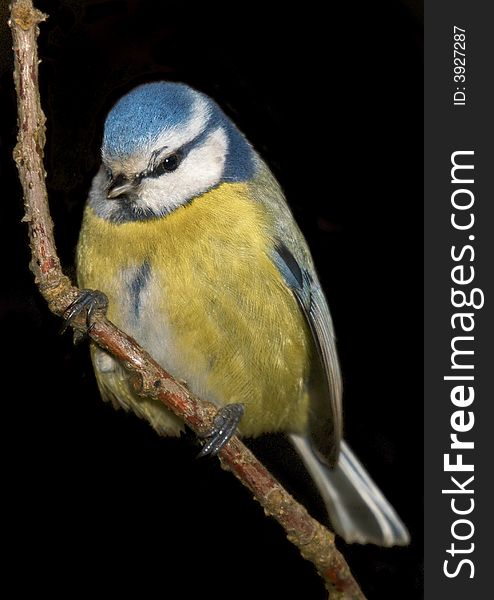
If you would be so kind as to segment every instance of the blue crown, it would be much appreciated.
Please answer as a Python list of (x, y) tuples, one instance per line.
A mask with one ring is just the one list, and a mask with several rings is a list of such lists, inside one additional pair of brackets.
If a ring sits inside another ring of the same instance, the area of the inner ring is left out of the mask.
[(106, 155), (114, 157), (122, 157), (134, 154), (157, 138), (162, 131), (173, 128), (188, 121), (191, 116), (194, 99), (199, 94), (184, 84), (165, 82), (154, 82), (137, 87), (124, 96), (117, 102), (108, 115), (105, 123), (102, 149)]

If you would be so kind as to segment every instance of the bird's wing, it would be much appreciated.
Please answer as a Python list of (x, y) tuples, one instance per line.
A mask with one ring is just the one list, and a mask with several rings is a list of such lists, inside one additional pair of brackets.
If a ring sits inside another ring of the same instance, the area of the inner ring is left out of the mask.
[(257, 177), (249, 184), (249, 196), (264, 206), (271, 218), (274, 231), (272, 242), (272, 260), (283, 278), (284, 282), (294, 295), (304, 316), (312, 335), (314, 341), (316, 360), (312, 360), (311, 371), (307, 384), (310, 397), (309, 436), (312, 446), (317, 453), (330, 467), (337, 463), (342, 435), (342, 410), (341, 406), (342, 384), (331, 316), (322, 290), (320, 286), (307, 243), (298, 227), (286, 202), (283, 192), (267, 166), (259, 158), (259, 169)]
[(317, 351), (320, 364), (314, 368), (308, 385), (311, 405), (309, 420), (309, 432), (312, 443), (320, 456), (332, 467), (337, 463), (342, 433), (342, 410), (341, 406), (342, 386), (332, 321), (325, 298), (312, 265), (301, 256), (301, 260), (297, 260), (292, 252), (282, 240), (276, 240), (273, 255), (274, 261), (286, 284), (294, 294), (309, 326)]

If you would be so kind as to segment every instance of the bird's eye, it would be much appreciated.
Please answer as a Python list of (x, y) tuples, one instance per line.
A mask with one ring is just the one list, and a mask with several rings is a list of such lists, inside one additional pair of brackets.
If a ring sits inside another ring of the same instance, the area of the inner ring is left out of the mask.
[(175, 171), (181, 163), (183, 157), (181, 151), (177, 151), (171, 154), (170, 154), (160, 161), (156, 166), (148, 168), (147, 170), (139, 174), (138, 179), (148, 178), (156, 178), (168, 173)]
[(181, 159), (179, 153), (173, 153), (165, 158), (160, 165), (163, 169), (163, 170), (167, 172), (171, 172), (177, 169), (180, 163)]
[(182, 159), (182, 154), (178, 151), (174, 153), (167, 156), (160, 162), (150, 171), (148, 171), (142, 176), (155, 178), (174, 171), (177, 169)]

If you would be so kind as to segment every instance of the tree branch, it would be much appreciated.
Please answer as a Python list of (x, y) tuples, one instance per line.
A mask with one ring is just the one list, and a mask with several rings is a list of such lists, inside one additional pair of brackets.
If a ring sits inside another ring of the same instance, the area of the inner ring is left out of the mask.
[[(41, 108), (38, 86), (38, 63), (37, 48), (38, 24), (46, 19), (46, 15), (33, 8), (31, 0), (13, 0), (11, 8), (10, 26), (12, 30), (15, 65), (14, 75), (18, 107), (18, 140), (14, 154), (24, 195), (25, 215), (23, 219), (27, 223), (32, 257), (30, 265), (38, 287), (53, 313), (61, 317), (80, 292), (62, 272), (53, 235), (53, 225), (49, 211), (43, 162), (43, 152), (45, 140), (45, 118)], [(305, 508), (295, 501), (236, 436), (218, 454), (223, 467), (231, 471), (252, 493), (262, 506), (266, 514), (275, 518), (286, 531), (288, 539), (298, 547), (303, 557), (312, 562), (323, 579), (332, 599), (366, 600), (343, 557), (335, 547), (333, 534), (308, 515)], [(129, 372), (139, 394), (160, 400), (198, 434), (208, 431), (217, 409), (214, 405), (196, 398), (160, 366), (131, 338), (121, 331), (101, 314), (97, 314), (89, 334), (92, 340), (119, 360)], [(80, 317), (73, 325), (82, 331), (86, 328), (84, 320)]]

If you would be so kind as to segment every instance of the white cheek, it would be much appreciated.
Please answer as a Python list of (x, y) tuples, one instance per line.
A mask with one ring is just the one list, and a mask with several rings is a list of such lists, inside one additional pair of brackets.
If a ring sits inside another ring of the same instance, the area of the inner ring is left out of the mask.
[(228, 144), (226, 134), (222, 128), (218, 128), (207, 137), (201, 146), (192, 149), (175, 172), (168, 173), (158, 178), (149, 178), (143, 181), (141, 185), (139, 203), (157, 214), (172, 210), (183, 204), (219, 183), (221, 179), (225, 162)]

